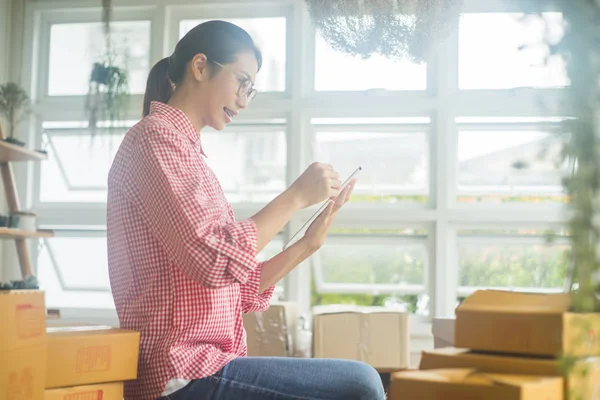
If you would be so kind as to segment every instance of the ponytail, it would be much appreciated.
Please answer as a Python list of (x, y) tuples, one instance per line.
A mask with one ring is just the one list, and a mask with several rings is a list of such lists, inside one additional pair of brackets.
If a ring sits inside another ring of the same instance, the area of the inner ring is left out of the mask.
[(143, 116), (147, 116), (149, 113), (151, 101), (158, 101), (164, 103), (168, 103), (173, 91), (172, 84), (169, 75), (169, 69), (170, 63), (169, 56), (161, 60), (154, 65), (149, 74), (146, 87), (143, 104)]
[(255, 56), (260, 70), (262, 63), (262, 54), (248, 33), (241, 28), (229, 22), (215, 20), (201, 23), (189, 31), (177, 44), (174, 52), (170, 57), (164, 58), (154, 65), (149, 74), (143, 104), (143, 117), (148, 116), (151, 102), (156, 101), (167, 103), (172, 95), (174, 85), (179, 85), (183, 80), (187, 65), (195, 55), (201, 53), (205, 54), (208, 60), (223, 64), (234, 62), (239, 51), (251, 51)]

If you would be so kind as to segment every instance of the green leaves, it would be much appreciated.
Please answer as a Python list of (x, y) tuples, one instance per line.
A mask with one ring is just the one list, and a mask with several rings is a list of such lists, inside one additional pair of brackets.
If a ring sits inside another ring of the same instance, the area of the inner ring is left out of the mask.
[(7, 282), (3, 282), (5, 283), (0, 282), (0, 290), (26, 290), (39, 289), (39, 285), (35, 276), (29, 276), (23, 280), (14, 280)]
[(0, 86), (0, 114), (7, 119), (9, 126), (9, 137), (13, 137), (16, 125), (30, 112), (29, 103), (29, 98), (27, 94), (20, 86), (15, 83), (10, 82)]

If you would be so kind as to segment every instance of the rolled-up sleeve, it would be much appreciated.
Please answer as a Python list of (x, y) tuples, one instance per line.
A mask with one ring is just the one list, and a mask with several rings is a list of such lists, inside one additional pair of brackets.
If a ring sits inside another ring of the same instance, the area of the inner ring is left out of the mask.
[(261, 272), (264, 262), (261, 262), (253, 272), (249, 274), (247, 282), (241, 285), (241, 292), (242, 308), (244, 313), (259, 312), (264, 311), (268, 309), (275, 289), (274, 285), (268, 288), (259, 294), (261, 277)]
[(223, 216), (226, 212), (221, 204), (212, 200), (209, 192), (213, 190), (207, 176), (207, 168), (197, 151), (187, 139), (166, 128), (153, 127), (137, 138), (137, 144), (131, 158), (130, 195), (139, 205), (150, 229), (162, 245), (170, 259), (189, 277), (206, 287), (217, 288), (227, 286), (235, 282), (246, 284), (259, 265), (255, 259), (257, 246), (257, 229), (253, 220), (226, 223)]

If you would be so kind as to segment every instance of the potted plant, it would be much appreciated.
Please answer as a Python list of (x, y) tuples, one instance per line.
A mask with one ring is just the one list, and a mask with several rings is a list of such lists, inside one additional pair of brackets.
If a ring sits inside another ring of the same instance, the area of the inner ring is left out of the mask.
[(464, 0), (305, 0), (313, 23), (321, 36), (333, 49), (366, 59), (377, 53), (390, 58), (404, 58), (419, 62), (428, 60), (436, 43), (455, 27)]
[(4, 282), (0, 282), (0, 290), (35, 290), (39, 289), (39, 284), (36, 277), (32, 275), (26, 277), (22, 280), (15, 280)]
[(125, 105), (129, 95), (128, 80), (128, 75), (126, 70), (116, 65), (115, 61), (116, 55), (112, 50), (111, 45), (111, 40), (110, 23), (112, 16), (112, 0), (102, 0), (102, 21), (104, 25), (105, 53), (102, 59), (93, 63), (89, 80), (88, 93), (86, 98), (85, 107), (91, 132), (94, 134), (99, 120), (107, 120), (109, 123), (109, 128), (113, 126), (115, 121), (120, 119), (122, 109)]
[(21, 146), (26, 144), (14, 137), (16, 126), (31, 112), (29, 98), (25, 90), (15, 83), (10, 82), (0, 86), (0, 114), (7, 120), (8, 126), (8, 137), (4, 139), (7, 142)]
[(114, 65), (109, 61), (104, 62), (94, 62), (89, 81), (89, 88), (85, 105), (88, 117), (89, 127), (94, 134), (99, 120), (103, 119), (108, 120), (111, 124), (120, 119), (121, 110), (124, 106), (129, 95), (127, 73), (124, 69)]

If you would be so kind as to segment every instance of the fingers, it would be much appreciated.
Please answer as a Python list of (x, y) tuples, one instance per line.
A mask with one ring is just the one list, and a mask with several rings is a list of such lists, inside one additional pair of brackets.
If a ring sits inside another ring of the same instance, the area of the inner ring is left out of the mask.
[(340, 180), (337, 178), (329, 178), (329, 186), (332, 188), (337, 189), (339, 190), (342, 184), (341, 180)]
[(356, 182), (357, 181), (353, 180), (344, 188), (338, 197), (335, 202), (335, 208), (334, 212), (337, 213), (341, 207), (346, 204), (349, 200), (353, 191)]

